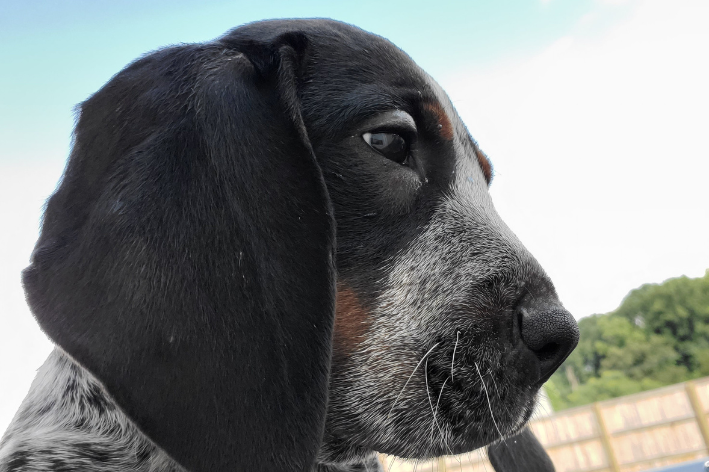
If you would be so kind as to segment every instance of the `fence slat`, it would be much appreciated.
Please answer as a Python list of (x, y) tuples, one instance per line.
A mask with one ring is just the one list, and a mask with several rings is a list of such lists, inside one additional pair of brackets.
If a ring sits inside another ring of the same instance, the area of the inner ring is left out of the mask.
[(702, 435), (705, 447), (709, 453), (709, 424), (705, 413), (698, 395), (695, 383), (692, 381), (687, 381), (685, 384), (686, 391), (695, 414), (698, 425)]
[(611, 444), (611, 437), (609, 434), (598, 402), (593, 403), (593, 408), (599, 428), (601, 434), (600, 435), (604, 450), (607, 456), (610, 467), (613, 472), (620, 472), (620, 468), (618, 462)]

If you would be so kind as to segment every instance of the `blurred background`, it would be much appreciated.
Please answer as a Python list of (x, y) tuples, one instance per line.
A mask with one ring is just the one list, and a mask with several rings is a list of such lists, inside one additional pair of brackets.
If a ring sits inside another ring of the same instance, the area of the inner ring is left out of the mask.
[[(709, 106), (709, 7), (707, 0), (650, 0), (368, 1), (182, 1), (1, 0), (0, 13), (0, 215), (0, 432), (7, 427), (51, 345), (36, 325), (25, 303), (19, 280), (36, 240), (43, 204), (56, 186), (70, 149), (75, 107), (129, 62), (147, 52), (174, 43), (207, 41), (240, 24), (273, 17), (328, 17), (349, 22), (390, 39), (408, 53), (444, 87), (472, 134), (494, 163), (495, 175), (491, 191), (498, 211), (550, 274), (566, 307), (580, 320), (582, 335), (580, 346), (545, 387), (549, 402), (538, 411), (535, 428), (557, 463), (557, 470), (639, 470), (709, 455), (709, 387), (702, 377), (709, 376)], [(465, 469), (457, 457), (450, 470)]]

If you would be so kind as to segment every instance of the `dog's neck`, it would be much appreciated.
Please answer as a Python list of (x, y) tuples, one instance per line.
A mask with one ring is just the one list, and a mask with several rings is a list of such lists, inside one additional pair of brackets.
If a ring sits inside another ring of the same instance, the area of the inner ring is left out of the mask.
[[(93, 376), (77, 364), (59, 349), (55, 349), (39, 370), (28, 394), (0, 443), (0, 470), (5, 462), (23, 460), (29, 463), (67, 464), (79, 461), (86, 466), (84, 470), (99, 472), (111, 472), (117, 470), (133, 470), (137, 472), (186, 472), (163, 451), (152, 443), (116, 406)], [(313, 472), (374, 472), (382, 470), (376, 456), (373, 452), (360, 462), (318, 464)]]

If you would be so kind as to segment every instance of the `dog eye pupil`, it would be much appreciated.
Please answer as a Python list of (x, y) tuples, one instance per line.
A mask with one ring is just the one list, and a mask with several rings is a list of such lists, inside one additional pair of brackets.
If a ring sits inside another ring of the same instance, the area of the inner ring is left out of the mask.
[(378, 132), (380, 133), (365, 133), (363, 136), (364, 140), (374, 149), (385, 157), (400, 164), (405, 164), (409, 153), (408, 144), (403, 137), (395, 133)]

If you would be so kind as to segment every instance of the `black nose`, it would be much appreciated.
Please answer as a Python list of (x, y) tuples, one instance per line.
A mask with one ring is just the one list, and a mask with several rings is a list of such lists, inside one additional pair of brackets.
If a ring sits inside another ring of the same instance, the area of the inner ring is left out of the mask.
[(540, 365), (540, 384), (546, 381), (551, 376), (577, 345), (579, 338), (579, 329), (574, 317), (557, 303), (541, 300), (532, 300), (520, 307), (520, 330), (522, 339), (527, 348), (532, 351), (539, 361)]

